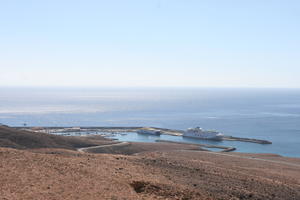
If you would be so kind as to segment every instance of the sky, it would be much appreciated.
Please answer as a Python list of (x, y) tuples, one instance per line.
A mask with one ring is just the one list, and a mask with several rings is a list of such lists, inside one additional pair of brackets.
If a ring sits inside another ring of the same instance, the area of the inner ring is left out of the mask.
[(0, 86), (42, 86), (103, 87), (110, 86), (117, 87), (121, 86), (158, 87), (283, 87), (300, 88), (300, 1), (296, 0), (155, 0), (45, 0), (0, 0)]

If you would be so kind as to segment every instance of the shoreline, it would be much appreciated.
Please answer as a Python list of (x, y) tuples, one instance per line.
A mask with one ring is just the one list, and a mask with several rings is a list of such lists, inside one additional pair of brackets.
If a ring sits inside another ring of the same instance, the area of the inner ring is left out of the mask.
[[(37, 132), (41, 132), (50, 134), (63, 133), (59, 135), (70, 136), (78, 134), (81, 136), (85, 136), (100, 135), (105, 137), (108, 136), (104, 133), (110, 133), (111, 137), (116, 133), (120, 133), (133, 132), (137, 133), (141, 129), (152, 129), (159, 131), (163, 135), (179, 136), (179, 137), (183, 136), (184, 130), (178, 130), (165, 128), (151, 127), (147, 127), (137, 126), (139, 127), (131, 126), (127, 127), (119, 126), (79, 126), (75, 127), (61, 126), (56, 127), (50, 126), (43, 127), (14, 127), (14, 128), (23, 130), (27, 130)], [(169, 140), (164, 140), (158, 139), (149, 143), (159, 142), (163, 142), (162, 141), (171, 143), (186, 144), (193, 144), (199, 146), (202, 150), (213, 151), (212, 149), (223, 149), (216, 152), (230, 152), (238, 150), (233, 146), (226, 146), (206, 144), (200, 144), (195, 142), (193, 143), (182, 142)], [(273, 143), (269, 141), (251, 138), (247, 138), (228, 136), (224, 135), (221, 141), (232, 141), (245, 142), (256, 143), (264, 145)], [(133, 141), (128, 140), (127, 142), (133, 143), (138, 141), (131, 140)], [(208, 139), (193, 138), (199, 140), (210, 140)], [(119, 139), (115, 139), (109, 138), (111, 141)], [(85, 133), (85, 135), (81, 135), (81, 133)], [(144, 141), (147, 142), (149, 141)]]

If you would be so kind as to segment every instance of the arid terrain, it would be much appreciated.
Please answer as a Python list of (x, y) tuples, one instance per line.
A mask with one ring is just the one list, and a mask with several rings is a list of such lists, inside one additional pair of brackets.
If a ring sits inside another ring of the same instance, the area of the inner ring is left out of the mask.
[[(270, 154), (215, 153), (201, 150), (195, 145), (160, 143), (149, 144), (141, 143), (128, 143), (115, 145), (117, 141), (112, 141), (99, 137), (64, 137), (18, 130), (8, 127), (0, 126), (0, 199), (31, 199), (45, 199), (49, 200), (74, 199), (98, 200), (103, 199), (225, 199), (279, 199), (296, 200), (300, 199), (300, 158), (288, 158)], [(96, 148), (91, 148), (78, 151), (79, 148), (101, 146)]]

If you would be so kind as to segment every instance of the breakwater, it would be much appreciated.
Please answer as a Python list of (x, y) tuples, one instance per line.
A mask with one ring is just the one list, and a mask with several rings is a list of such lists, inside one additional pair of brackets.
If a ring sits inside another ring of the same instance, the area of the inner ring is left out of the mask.
[(223, 140), (234, 141), (249, 142), (261, 144), (272, 144), (272, 142), (267, 140), (254, 139), (250, 138), (232, 137), (234, 136), (225, 136), (224, 135)]

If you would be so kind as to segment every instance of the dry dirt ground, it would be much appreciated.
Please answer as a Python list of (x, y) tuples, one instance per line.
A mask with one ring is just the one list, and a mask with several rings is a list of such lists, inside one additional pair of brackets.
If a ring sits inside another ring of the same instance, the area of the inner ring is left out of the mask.
[(0, 147), (9, 147), (19, 149), (24, 149), (47, 148), (56, 148), (69, 149), (76, 150), (77, 148), (91, 146), (100, 145), (115, 142), (104, 138), (100, 136), (84, 137), (68, 137), (36, 132), (32, 132), (0, 125)]
[[(167, 143), (127, 143), (123, 145), (110, 145), (117, 143), (100, 137), (66, 137), (18, 130), (0, 125), (0, 200), (60, 200), (64, 199), (69, 200), (79, 199), (86, 200), (99, 200), (106, 199), (119, 200), (130, 199), (134, 200), (145, 199), (225, 199), (254, 199), (258, 200), (273, 199), (300, 200), (300, 159), (281, 157), (277, 155), (265, 154), (219, 153), (200, 151), (199, 146)], [(90, 148), (89, 153), (76, 151), (78, 149), (93, 146), (102, 146), (98, 148)]]
[(142, 152), (164, 151), (185, 150), (204, 151), (198, 145), (188, 144), (178, 144), (165, 142), (155, 143), (132, 142), (123, 142), (118, 144), (121, 144), (119, 145), (114, 145), (116, 144), (108, 145), (104, 145), (99, 148), (91, 147), (86, 148), (86, 152), (95, 153), (120, 154), (127, 155), (131, 155), (138, 154)]
[[(49, 200), (74, 199), (98, 200), (103, 199), (230, 199), (275, 199), (300, 200), (300, 170), (299, 159), (285, 159), (283, 163), (276, 163), (263, 160), (253, 160), (251, 155), (235, 154), (216, 154), (205, 152), (171, 151), (147, 152), (129, 156), (123, 155), (80, 153), (72, 150), (52, 149), (18, 150), (9, 148), (0, 148), (0, 199), (45, 199)], [(263, 155), (262, 159), (276, 160), (276, 156), (268, 155)], [(237, 155), (242, 157), (223, 156), (228, 155)]]

